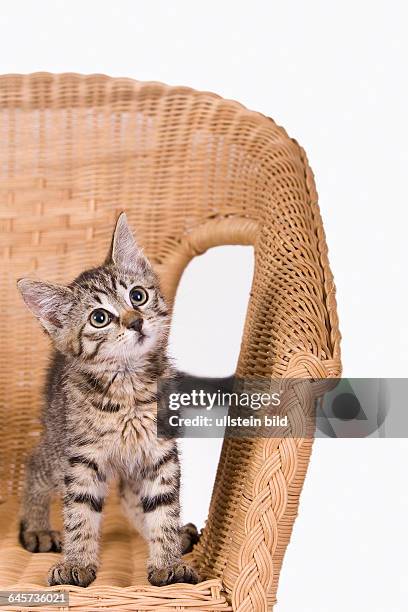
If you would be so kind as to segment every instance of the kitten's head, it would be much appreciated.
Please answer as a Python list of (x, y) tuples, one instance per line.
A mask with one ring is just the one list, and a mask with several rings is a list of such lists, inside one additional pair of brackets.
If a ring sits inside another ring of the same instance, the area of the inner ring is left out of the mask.
[(117, 221), (108, 258), (102, 266), (84, 272), (67, 287), (34, 280), (24, 279), (18, 280), (18, 287), (27, 306), (39, 320), (58, 350), (67, 355), (103, 366), (109, 362), (131, 368), (145, 355), (155, 350), (164, 350), (167, 344), (169, 321), (168, 309), (161, 294), (157, 277), (148, 261), (136, 243), (127, 222), (126, 216), (123, 212)]

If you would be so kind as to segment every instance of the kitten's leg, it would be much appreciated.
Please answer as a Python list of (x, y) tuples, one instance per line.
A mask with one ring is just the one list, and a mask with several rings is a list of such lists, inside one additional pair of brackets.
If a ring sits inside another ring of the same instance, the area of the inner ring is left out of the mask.
[(155, 464), (144, 467), (142, 479), (128, 482), (125, 497), (126, 501), (133, 500), (134, 512), (139, 528), (142, 524), (142, 532), (149, 545), (148, 576), (150, 582), (154, 585), (161, 586), (177, 582), (196, 583), (200, 580), (193, 568), (181, 560), (182, 550), (180, 527), (180, 505), (179, 500), (180, 478), (180, 471), (176, 446), (164, 450), (162, 456), (159, 456)]
[(48, 581), (50, 585), (63, 584), (72, 584), (78, 586), (86, 587), (95, 579), (98, 565), (98, 555), (99, 533), (101, 514), (106, 493), (106, 477), (101, 467), (97, 465), (96, 461), (83, 455), (76, 455), (69, 458), (69, 466), (64, 477), (65, 489), (63, 513), (64, 517), (64, 561), (52, 567), (49, 572)]
[[(128, 519), (142, 536), (146, 538), (145, 528), (144, 513), (140, 495), (140, 483), (135, 479), (126, 481), (121, 479), (119, 485), (119, 494), (124, 512)], [(193, 547), (199, 540), (199, 534), (195, 524), (188, 523), (181, 527), (179, 532), (180, 534), (182, 555), (190, 553)]]
[(52, 448), (43, 440), (30, 457), (26, 467), (25, 485), (22, 502), (19, 541), (24, 548), (31, 552), (61, 552), (61, 536), (59, 532), (50, 529), (49, 518), (49, 509), (51, 496), (56, 487), (55, 477), (58, 470), (57, 460), (53, 461)]
[(121, 478), (119, 482), (119, 496), (124, 513), (130, 522), (139, 533), (141, 535), (146, 539), (145, 529), (144, 514), (140, 496), (140, 480), (136, 479), (127, 479)]
[(181, 527), (180, 532), (182, 552), (183, 555), (191, 552), (195, 544), (197, 544), (200, 538), (200, 534), (199, 534), (196, 526), (192, 523), (188, 523)]

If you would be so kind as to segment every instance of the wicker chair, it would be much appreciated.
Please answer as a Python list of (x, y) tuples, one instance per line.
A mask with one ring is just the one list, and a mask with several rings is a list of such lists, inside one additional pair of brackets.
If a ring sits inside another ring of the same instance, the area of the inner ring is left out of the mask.
[[(237, 370), (238, 375), (248, 377), (331, 377), (340, 375), (339, 335), (334, 288), (313, 179), (303, 149), (270, 119), (209, 93), (200, 93), (187, 88), (96, 76), (36, 74), (27, 76), (9, 75), (0, 78), (1, 331), (0, 378), (0, 589), (44, 588), (47, 571), (56, 554), (31, 555), (17, 544), (17, 513), (25, 459), (39, 432), (38, 414), (48, 343), (16, 293), (15, 279), (28, 273), (64, 283), (86, 267), (100, 262), (106, 253), (115, 216), (124, 208), (145, 250), (157, 266), (167, 298), (172, 303), (181, 274), (189, 261), (211, 247), (226, 244), (253, 245), (255, 252), (255, 270)], [(226, 610), (262, 612), (273, 608), (282, 559), (290, 536), (311, 451), (312, 439), (296, 437), (280, 439), (225, 440), (203, 537), (191, 555), (206, 580), (198, 585), (149, 586), (145, 573), (145, 547), (139, 536), (126, 527), (114, 496), (110, 500), (104, 522), (101, 553), (102, 566), (96, 582), (87, 589), (70, 587), (71, 605), (86, 611), (114, 607), (119, 610)]]

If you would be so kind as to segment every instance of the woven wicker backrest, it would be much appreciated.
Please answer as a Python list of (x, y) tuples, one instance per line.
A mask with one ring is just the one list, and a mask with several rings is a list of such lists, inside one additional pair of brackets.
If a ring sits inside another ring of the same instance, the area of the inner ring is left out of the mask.
[[(96, 76), (34, 74), (29, 76), (7, 76), (0, 78), (0, 212), (1, 235), (0, 468), (0, 495), (4, 498), (20, 491), (24, 460), (39, 430), (38, 416), (44, 368), (48, 355), (47, 341), (17, 295), (15, 280), (24, 274), (66, 283), (85, 268), (101, 262), (107, 250), (114, 221), (120, 211), (125, 210), (141, 244), (159, 270), (165, 292), (171, 302), (183, 269), (191, 258), (219, 244), (252, 244), (255, 248), (255, 271), (238, 368), (240, 376), (339, 375), (339, 337), (332, 281), (313, 180), (303, 150), (270, 119), (209, 93), (199, 93), (189, 89)], [(308, 441), (299, 455), (300, 471), (284, 470), (293, 450), (290, 441), (262, 440), (224, 444), (207, 527), (198, 552), (210, 575), (222, 576), (233, 592), (235, 577), (249, 560), (256, 558), (256, 529), (263, 529), (259, 516), (251, 527), (246, 518), (251, 504), (266, 486), (279, 492), (270, 503), (284, 530), (278, 542), (269, 542), (279, 563), (293, 522), (289, 501), (298, 497), (310, 449)], [(268, 594), (277, 575), (276, 567), (258, 571)], [(267, 477), (259, 479), (259, 472), (278, 448), (282, 462), (266, 471)], [(248, 560), (242, 552), (242, 540), (252, 526), (255, 530)], [(265, 508), (266, 521), (273, 522)]]

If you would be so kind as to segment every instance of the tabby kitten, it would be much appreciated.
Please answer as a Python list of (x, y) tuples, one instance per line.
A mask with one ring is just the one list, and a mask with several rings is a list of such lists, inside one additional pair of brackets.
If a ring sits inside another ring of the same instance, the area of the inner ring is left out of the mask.
[(102, 266), (84, 272), (67, 287), (29, 279), (19, 280), (18, 287), (25, 302), (51, 338), (55, 350), (48, 374), (42, 436), (28, 463), (21, 515), (20, 542), (30, 552), (61, 551), (61, 535), (49, 527), (50, 498), (55, 489), (63, 493), (64, 541), (64, 560), (50, 568), (48, 579), (49, 585), (66, 584), (87, 586), (95, 579), (98, 565), (98, 537), (102, 510), (109, 480), (118, 475), (120, 496), (127, 515), (149, 544), (148, 578), (153, 585), (164, 585), (176, 582), (196, 583), (199, 579), (194, 569), (180, 559), (197, 539), (197, 530), (190, 524), (181, 529), (179, 522), (180, 507), (179, 498), (180, 470), (177, 448), (175, 440), (156, 438), (157, 378), (171, 376), (172, 372), (166, 353), (169, 328), (169, 314), (152, 267), (136, 244), (124, 214), (119, 217), (114, 233), (110, 255)]

